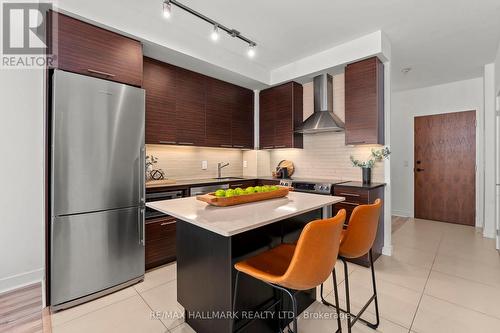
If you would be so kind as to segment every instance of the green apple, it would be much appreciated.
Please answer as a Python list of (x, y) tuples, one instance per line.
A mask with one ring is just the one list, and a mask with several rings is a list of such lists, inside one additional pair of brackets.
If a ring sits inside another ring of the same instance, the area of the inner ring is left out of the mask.
[(233, 189), (229, 189), (225, 191), (225, 197), (231, 197), (235, 196), (235, 191)]
[(222, 189), (220, 189), (216, 191), (215, 194), (216, 197), (225, 197), (226, 191)]
[(272, 191), (278, 190), (279, 189), (278, 186), (271, 186), (270, 190), (271, 188), (271, 192)]
[(254, 188), (254, 192), (258, 193), (262, 192), (262, 187), (260, 186), (255, 186)]
[(245, 191), (247, 194), (251, 194), (255, 192), (254, 187), (247, 187), (245, 190)]
[(246, 193), (242, 188), (237, 188), (234, 190), (236, 195), (242, 195)]
[(268, 185), (266, 185), (262, 187), (262, 192), (267, 192), (271, 191), (271, 187)]

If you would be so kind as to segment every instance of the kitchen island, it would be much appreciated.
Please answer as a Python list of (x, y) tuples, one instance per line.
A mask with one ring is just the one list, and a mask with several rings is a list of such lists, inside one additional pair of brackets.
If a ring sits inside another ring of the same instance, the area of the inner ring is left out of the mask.
[[(185, 308), (185, 320), (197, 333), (223, 333), (232, 331), (232, 318), (226, 314), (231, 314), (235, 274), (234, 263), (284, 242), (293, 242), (297, 240), (303, 227), (309, 222), (327, 215), (328, 207), (345, 199), (341, 197), (290, 192), (287, 197), (229, 207), (213, 207), (193, 197), (147, 203), (149, 207), (178, 218), (176, 235), (177, 253), (177, 300)], [(237, 311), (246, 310), (273, 309), (272, 304), (281, 299), (284, 310), (289, 309), (289, 300), (268, 285), (244, 275), (240, 280), (237, 304)], [(279, 321), (267, 312), (266, 319), (255, 321), (245, 328), (244, 332), (276, 332)], [(315, 300), (316, 295), (315, 290), (309, 290), (298, 295), (299, 313)], [(235, 322), (235, 329), (242, 327), (249, 322), (240, 315)], [(265, 312), (253, 313), (258, 316)]]

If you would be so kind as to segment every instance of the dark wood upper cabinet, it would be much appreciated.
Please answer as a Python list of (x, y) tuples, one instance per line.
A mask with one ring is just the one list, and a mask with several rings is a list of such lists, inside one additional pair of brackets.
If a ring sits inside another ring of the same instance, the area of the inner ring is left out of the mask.
[(345, 70), (345, 132), (346, 144), (350, 145), (361, 144), (384, 144), (384, 67), (381, 61), (376, 57), (371, 58), (348, 65)]
[(236, 98), (235, 103), (232, 108), (231, 117), (231, 124), (232, 144), (234, 148), (254, 149), (254, 92), (251, 90), (236, 86)]
[(182, 145), (204, 146), (206, 143), (206, 83), (205, 76), (201, 74), (177, 67), (176, 70), (176, 84), (177, 88), (176, 93), (176, 128), (177, 144)]
[(144, 58), (144, 87), (146, 91), (146, 144), (168, 144), (250, 149), (254, 147), (254, 110), (253, 91), (242, 87), (149, 58)]
[(211, 78), (207, 78), (206, 125), (206, 143), (208, 146), (219, 147), (232, 147), (231, 136), (232, 121), (231, 114), (233, 106), (236, 102), (236, 95), (237, 91), (232, 84)]
[(53, 67), (72, 72), (87, 75), (136, 86), (142, 86), (143, 70), (143, 61), (142, 44), (138, 41), (98, 27), (59, 13), (51, 11), (49, 19), (51, 28), (49, 42), (49, 51), (57, 57)]
[(287, 148), (303, 148), (303, 134), (295, 133), (295, 129), (303, 122), (303, 86), (295, 82), (288, 83), (261, 91), (260, 96), (260, 122), (260, 149)]
[(176, 70), (174, 66), (149, 58), (144, 58), (144, 79), (143, 86), (146, 91), (146, 143), (151, 144), (174, 144), (177, 142), (176, 129), (176, 82), (175, 78)]

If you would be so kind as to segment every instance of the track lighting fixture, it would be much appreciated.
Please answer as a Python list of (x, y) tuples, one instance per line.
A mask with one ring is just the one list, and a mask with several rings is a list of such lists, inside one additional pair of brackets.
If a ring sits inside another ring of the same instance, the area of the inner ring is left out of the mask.
[(238, 31), (234, 29), (231, 29), (208, 17), (198, 12), (183, 4), (176, 0), (163, 0), (163, 16), (168, 19), (172, 13), (172, 4), (183, 10), (207, 22), (213, 26), (213, 30), (209, 37), (215, 42), (220, 39), (220, 30), (224, 31), (233, 38), (237, 38), (243, 41), (248, 44), (248, 48), (247, 53), (248, 57), (253, 58), (256, 54), (256, 48), (257, 44), (253, 41), (249, 39), (244, 36)]

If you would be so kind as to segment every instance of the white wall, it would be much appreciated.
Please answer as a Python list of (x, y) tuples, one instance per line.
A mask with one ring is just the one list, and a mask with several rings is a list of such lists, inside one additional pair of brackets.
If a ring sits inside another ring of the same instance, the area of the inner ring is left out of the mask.
[[(478, 205), (482, 200), (482, 185), (484, 180), (482, 171), (483, 159), (482, 149), (483, 145), (483, 105), (484, 101), (483, 90), (483, 78), (477, 78), (440, 85), (417, 89), (396, 92), (392, 92), (391, 133), (392, 138), (391, 143), (392, 152), (391, 159), (392, 193), (392, 212), (397, 215), (408, 216), (413, 216), (414, 209), (413, 158), (413, 125), (414, 117), (417, 116), (446, 113), (461, 111), (476, 110), (477, 124), (477, 148), (476, 148), (478, 164), (476, 199)], [(482, 213), (482, 207), (477, 208), (476, 225), (482, 225), (483, 218)]]
[(484, 65), (484, 138), (485, 142), (484, 151), (484, 215), (483, 234), (485, 237), (494, 238), (496, 229), (495, 216), (496, 187), (495, 170), (495, 128), (496, 122), (495, 105), (496, 101), (495, 84), (495, 63)]
[(41, 280), (43, 276), (44, 258), (44, 221), (43, 216), (44, 212), (43, 179), (44, 151), (43, 82), (43, 72), (39, 70), (0, 70), (0, 97), (2, 121), (0, 123), (0, 144), (1, 148), (0, 181), (2, 188), (0, 192), (0, 242), (1, 246), (0, 257), (0, 292), (22, 285)]

